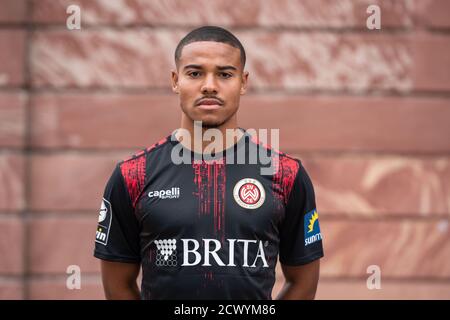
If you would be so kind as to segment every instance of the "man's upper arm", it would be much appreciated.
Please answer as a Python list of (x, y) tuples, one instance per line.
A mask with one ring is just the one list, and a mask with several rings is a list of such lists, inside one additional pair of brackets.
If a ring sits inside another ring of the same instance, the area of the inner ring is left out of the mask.
[(105, 260), (101, 260), (101, 268), (102, 278), (110, 283), (114, 283), (116, 279), (122, 282), (125, 282), (129, 284), (134, 284), (139, 274), (140, 268), (140, 263), (130, 263), (114, 262)]
[(132, 263), (114, 262), (105, 260), (101, 260), (101, 268), (102, 280), (105, 293), (107, 299), (139, 299), (139, 293), (136, 282), (140, 269), (140, 263)]
[(316, 293), (320, 270), (320, 258), (307, 264), (295, 266), (290, 266), (281, 264), (281, 268), (284, 276), (286, 280), (287, 286), (286, 291), (281, 293), (283, 299), (314, 299)]
[(119, 262), (137, 263), (141, 261), (140, 252), (140, 248), (139, 227), (137, 219), (134, 213), (134, 209), (119, 166), (119, 164), (114, 170), (105, 188), (96, 234), (94, 256), (100, 259)]
[(320, 258), (304, 265), (295, 266), (291, 266), (280, 264), (286, 281), (293, 282), (300, 282), (304, 283), (309, 281), (317, 283), (319, 275), (320, 267)]
[(299, 266), (307, 264), (323, 257), (322, 235), (320, 230), (319, 221), (319, 215), (316, 206), (314, 189), (311, 181), (306, 171), (299, 161), (299, 167), (289, 199), (286, 208), (284, 220), (280, 229), (280, 262), (285, 265), (294, 266)]

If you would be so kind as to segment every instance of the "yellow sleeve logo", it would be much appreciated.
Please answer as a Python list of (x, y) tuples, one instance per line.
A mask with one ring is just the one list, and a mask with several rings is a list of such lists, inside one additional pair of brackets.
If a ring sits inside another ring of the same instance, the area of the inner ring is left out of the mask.
[(304, 232), (305, 246), (307, 246), (320, 240), (322, 240), (322, 235), (320, 231), (319, 221), (319, 217), (318, 213), (316, 209), (314, 209), (307, 213), (304, 217)]
[(314, 227), (314, 223), (318, 220), (318, 214), (316, 210), (314, 210), (314, 212), (309, 220), (308, 231), (308, 233), (311, 233), (312, 232)]

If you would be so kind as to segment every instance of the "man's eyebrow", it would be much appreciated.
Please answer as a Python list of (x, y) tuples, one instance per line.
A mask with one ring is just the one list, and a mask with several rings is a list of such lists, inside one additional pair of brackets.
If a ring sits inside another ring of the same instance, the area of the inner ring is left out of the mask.
[(194, 69), (202, 69), (202, 66), (201, 65), (191, 64), (189, 65), (187, 65), (182, 68), (185, 69), (191, 69), (189, 68)]
[[(217, 69), (221, 71), (228, 70), (232, 70), (237, 71), (237, 68), (231, 65), (226, 65), (224, 66), (217, 66)], [(204, 68), (200, 65), (194, 64), (190, 64), (183, 67), (184, 71), (186, 69), (201, 69)]]
[(232, 70), (236, 71), (237, 69), (236, 67), (229, 65), (225, 65), (227, 66), (218, 66), (217, 69), (221, 71), (228, 70)]

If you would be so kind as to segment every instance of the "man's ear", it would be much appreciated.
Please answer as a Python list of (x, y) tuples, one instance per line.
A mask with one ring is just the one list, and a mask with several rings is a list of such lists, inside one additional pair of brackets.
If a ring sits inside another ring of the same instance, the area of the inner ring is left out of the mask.
[(242, 75), (242, 81), (241, 85), (240, 94), (243, 95), (246, 93), (247, 89), (248, 82), (248, 78), (249, 74), (248, 71), (244, 71)]
[(171, 73), (172, 86), (172, 90), (174, 93), (179, 94), (178, 83), (178, 75), (176, 71), (174, 70), (172, 70)]

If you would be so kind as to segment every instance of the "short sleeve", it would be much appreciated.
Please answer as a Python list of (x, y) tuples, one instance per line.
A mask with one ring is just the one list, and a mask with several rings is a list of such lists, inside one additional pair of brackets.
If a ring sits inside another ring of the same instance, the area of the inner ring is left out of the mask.
[(96, 231), (94, 256), (100, 259), (121, 262), (140, 262), (139, 224), (135, 216), (134, 211), (119, 165), (117, 165), (114, 170), (105, 188), (99, 213), (98, 224)]
[(315, 195), (313, 185), (305, 169), (299, 160), (299, 168), (286, 207), (285, 216), (280, 229), (280, 263), (287, 265), (301, 265), (309, 263), (324, 256), (322, 241), (322, 235), (319, 224), (319, 216), (316, 207)]

